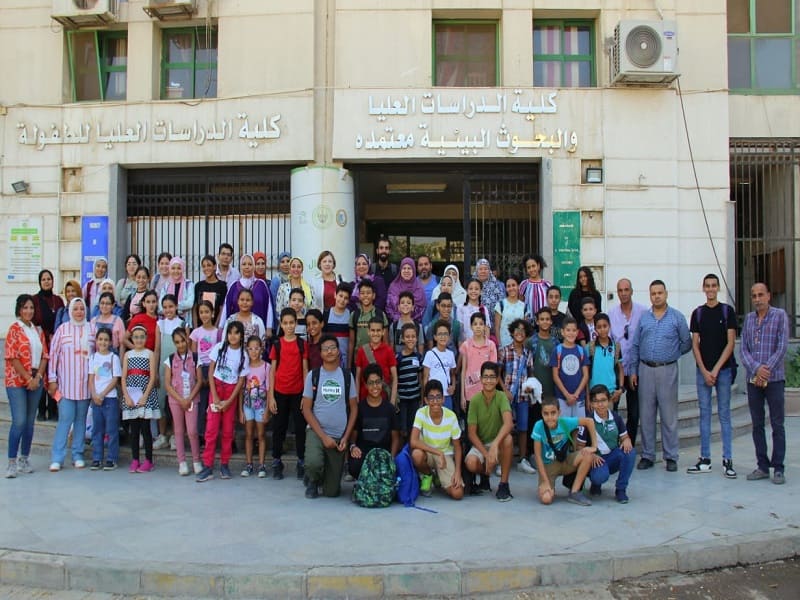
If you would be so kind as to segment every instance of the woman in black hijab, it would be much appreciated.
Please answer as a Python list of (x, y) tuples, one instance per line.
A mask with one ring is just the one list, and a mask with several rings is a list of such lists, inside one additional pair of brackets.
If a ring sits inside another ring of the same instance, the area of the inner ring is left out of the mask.
[[(48, 346), (54, 332), (55, 319), (57, 311), (65, 306), (61, 297), (53, 292), (54, 286), (54, 278), (51, 271), (45, 269), (39, 272), (38, 278), (40, 290), (34, 295), (34, 312), (33, 323), (42, 328), (45, 334), (45, 340)], [(45, 389), (39, 401), (38, 410), (38, 420), (57, 420), (57, 404), (47, 393)]]

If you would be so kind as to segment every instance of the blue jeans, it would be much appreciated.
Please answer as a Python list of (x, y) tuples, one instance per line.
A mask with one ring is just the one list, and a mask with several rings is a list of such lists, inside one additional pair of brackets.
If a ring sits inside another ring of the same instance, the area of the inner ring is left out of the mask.
[(90, 400), (72, 400), (64, 398), (58, 403), (58, 419), (51, 452), (51, 462), (63, 465), (66, 455), (66, 446), (70, 428), (72, 428), (72, 461), (83, 460), (84, 439), (86, 426), (86, 421)]
[(636, 457), (636, 452), (633, 448), (627, 455), (620, 447), (613, 449), (608, 455), (603, 456), (604, 464), (591, 469), (589, 476), (592, 485), (601, 485), (607, 481), (613, 473), (619, 472), (614, 489), (626, 491), (635, 463)]
[[(721, 427), (722, 449), (722, 456), (724, 460), (732, 459), (732, 434), (730, 404), (731, 397), (732, 375), (730, 367), (719, 371), (715, 387), (717, 394), (718, 415)], [(711, 438), (712, 396), (712, 386), (707, 386), (699, 369), (696, 369), (696, 383), (700, 415), (700, 429), (701, 447), (700, 454), (702, 458), (711, 458), (710, 442)]]
[(29, 456), (33, 436), (35, 419), (39, 400), (42, 394), (41, 384), (36, 390), (31, 391), (24, 387), (5, 387), (11, 412), (12, 421), (9, 433), (8, 448), (8, 459), (16, 459), (21, 441), (21, 456)]
[[(785, 412), (784, 381), (768, 382), (767, 388), (757, 387), (751, 383), (747, 384), (748, 401), (752, 424), (752, 436), (755, 448), (758, 469), (764, 472), (769, 472), (770, 465), (776, 472), (784, 472), (785, 442), (784, 413)], [(771, 460), (767, 457), (767, 445), (765, 431), (765, 402), (769, 409), (769, 413), (773, 446)]]
[(119, 429), (120, 407), (118, 397), (105, 397), (101, 407), (92, 402), (92, 461), (103, 461), (104, 436), (108, 434), (108, 450), (106, 459), (117, 463), (119, 455)]

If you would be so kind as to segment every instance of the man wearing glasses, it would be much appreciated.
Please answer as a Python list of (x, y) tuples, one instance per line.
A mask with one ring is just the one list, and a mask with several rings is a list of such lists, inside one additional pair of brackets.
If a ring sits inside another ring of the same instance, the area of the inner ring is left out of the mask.
[[(641, 315), (648, 309), (643, 305), (632, 301), (633, 292), (631, 281), (624, 277), (617, 282), (617, 296), (620, 303), (607, 311), (610, 319), (612, 337), (620, 345), (624, 374), (624, 383), (627, 413), (626, 426), (632, 445), (635, 446), (639, 420), (639, 397), (637, 387), (632, 385), (630, 376), (635, 373), (634, 366), (630, 362), (630, 351), (633, 335), (638, 325)], [(613, 411), (618, 408), (615, 404)]]

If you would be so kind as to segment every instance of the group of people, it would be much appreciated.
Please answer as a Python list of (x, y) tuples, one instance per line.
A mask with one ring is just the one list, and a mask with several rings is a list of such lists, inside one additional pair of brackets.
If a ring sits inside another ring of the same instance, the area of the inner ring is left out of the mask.
[[(198, 483), (213, 479), (217, 441), (221, 438), (219, 476), (230, 479), (236, 421), (245, 429), (245, 462), (240, 476), (284, 478), (283, 448), (290, 425), (294, 428), (297, 456), (296, 478), (304, 480), (306, 497), (340, 495), (342, 474), (358, 480), (367, 455), (378, 448), (397, 456), (405, 444), (419, 476), (421, 493), (429, 496), (437, 485), (453, 499), (490, 490), (490, 475), (498, 474), (497, 500), (510, 501), (509, 475), (517, 446), (517, 470), (538, 476), (538, 497), (544, 505), (554, 501), (556, 477), (563, 476), (572, 503), (591, 505), (582, 488), (587, 477), (594, 496), (615, 472), (615, 500), (625, 504), (631, 473), (655, 466), (656, 413), (660, 413), (663, 453), (667, 471), (678, 470), (678, 358), (691, 350), (695, 354), (702, 454), (688, 473), (711, 473), (710, 432), (712, 390), (716, 390), (722, 433), (722, 472), (736, 478), (731, 455), (730, 391), (737, 367), (733, 352), (738, 327), (734, 309), (718, 300), (719, 278), (711, 273), (702, 280), (706, 301), (687, 319), (667, 303), (667, 287), (660, 279), (650, 283), (650, 308), (633, 302), (631, 281), (622, 278), (617, 285), (618, 303), (604, 314), (591, 269), (582, 266), (567, 301), (568, 315), (561, 311), (561, 290), (542, 277), (547, 264), (540, 255), (524, 256), (519, 271), (498, 280), (486, 259), (480, 259), (464, 287), (457, 266), (448, 264), (438, 278), (428, 255), (390, 263), (391, 242), (380, 238), (374, 264), (366, 253), (356, 256), (353, 279), (345, 282), (330, 251), (321, 252), (316, 264), (320, 276), (305, 280), (303, 260), (282, 252), (277, 276), (268, 279), (264, 253), (244, 254), (234, 268), (234, 249), (227, 243), (201, 261), (203, 281), (188, 281), (184, 259), (161, 253), (154, 277), (135, 254), (126, 257), (125, 276), (115, 283), (108, 275), (108, 261), (96, 259), (93, 276), (84, 285), (68, 280), (63, 300), (53, 292), (53, 273), (41, 271), (39, 293), (19, 296), (6, 341), (6, 384), (12, 415), (7, 478), (31, 471), (29, 456), (35, 418), (58, 417), (49, 471), (64, 467), (70, 430), (72, 466), (83, 469), (88, 420), (91, 432), (91, 470), (117, 469), (121, 423), (131, 443), (131, 473), (146, 473), (154, 468), (153, 450), (170, 445), (177, 453), (179, 475), (194, 473)], [(768, 286), (757, 282), (750, 291), (755, 311), (745, 317), (740, 355), (745, 369), (758, 467), (747, 477), (784, 483), (783, 363), (789, 331), (786, 312), (771, 306)], [(767, 457), (764, 404), (769, 407), (773, 441), (772, 457)], [(272, 424), (271, 463), (266, 458), (266, 428)], [(636, 466), (636, 438), (641, 426), (641, 457)], [(628, 419), (616, 412), (624, 393)]]

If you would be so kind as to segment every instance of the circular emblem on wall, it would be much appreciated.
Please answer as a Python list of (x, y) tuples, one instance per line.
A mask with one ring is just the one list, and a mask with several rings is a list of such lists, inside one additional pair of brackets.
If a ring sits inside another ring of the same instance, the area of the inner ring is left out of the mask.
[(332, 210), (327, 205), (319, 205), (314, 210), (312, 214), (312, 221), (314, 226), (319, 229), (326, 229), (331, 225), (333, 218)]
[(343, 209), (341, 209), (336, 212), (336, 224), (341, 227), (345, 227), (347, 224), (347, 212)]

